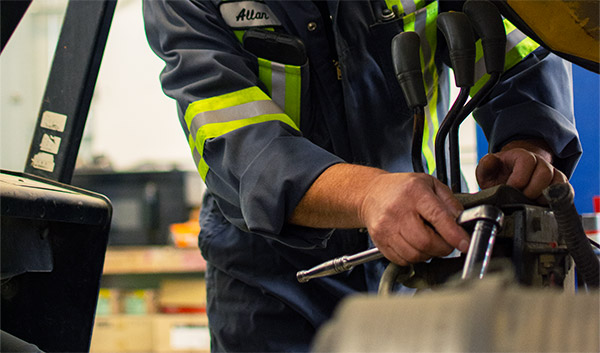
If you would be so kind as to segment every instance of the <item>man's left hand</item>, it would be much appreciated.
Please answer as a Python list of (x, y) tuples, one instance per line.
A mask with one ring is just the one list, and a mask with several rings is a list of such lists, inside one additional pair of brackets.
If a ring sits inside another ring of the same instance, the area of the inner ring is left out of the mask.
[(477, 180), (482, 190), (502, 183), (516, 188), (522, 191), (527, 198), (546, 204), (541, 192), (551, 184), (568, 182), (566, 176), (552, 165), (553, 155), (546, 143), (539, 140), (512, 141), (504, 146), (500, 152), (488, 154), (481, 159), (476, 170)]

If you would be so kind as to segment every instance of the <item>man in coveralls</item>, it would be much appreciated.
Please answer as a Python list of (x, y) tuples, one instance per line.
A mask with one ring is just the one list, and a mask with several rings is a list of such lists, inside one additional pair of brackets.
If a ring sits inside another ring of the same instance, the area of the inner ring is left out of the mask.
[[(207, 186), (201, 214), (200, 248), (208, 264), (206, 276), (212, 351), (307, 351), (315, 332), (328, 319), (341, 299), (350, 294), (375, 290), (387, 260), (403, 265), (468, 250), (469, 236), (454, 222), (463, 208), (449, 189), (428, 173), (413, 173), (410, 154), (413, 114), (406, 104), (391, 65), (390, 38), (404, 30), (414, 30), (421, 34), (428, 99), (426, 135), (423, 144), (425, 170), (434, 173), (431, 153), (434, 134), (448, 108), (448, 71), (442, 59), (445, 48), (443, 37), (436, 37), (435, 20), (439, 11), (460, 10), (462, 4), (418, 0), (328, 1), (149, 1), (143, 3), (148, 43), (166, 64), (160, 78), (165, 93), (177, 101), (178, 113), (196, 165)], [(531, 199), (539, 199), (542, 190), (552, 183), (568, 181), (582, 151), (573, 118), (570, 66), (508, 26), (507, 71), (488, 99), (473, 114), (490, 142), (490, 153), (480, 161), (476, 175), (482, 188), (504, 183), (518, 188)], [(303, 63), (279, 62), (243, 48), (243, 33), (257, 28), (292, 35), (304, 42), (307, 60), (297, 53)], [(298, 284), (294, 273), (339, 256), (358, 253), (376, 245), (387, 258), (338, 275)], [(400, 6), (401, 18), (384, 18), (392, 5)]]

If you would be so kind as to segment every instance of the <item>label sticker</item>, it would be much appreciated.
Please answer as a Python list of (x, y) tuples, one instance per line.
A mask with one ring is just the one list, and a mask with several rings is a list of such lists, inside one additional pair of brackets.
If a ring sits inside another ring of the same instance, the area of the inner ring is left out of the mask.
[(54, 156), (55, 155), (43, 152), (39, 152), (32, 158), (31, 162), (31, 166), (34, 168), (50, 172), (53, 172), (55, 167)]
[(170, 333), (170, 342), (173, 349), (180, 350), (203, 350), (210, 351), (210, 334), (208, 328), (209, 327), (196, 325), (179, 325), (171, 327)]
[(47, 134), (43, 134), (42, 140), (40, 144), (40, 150), (48, 152), (53, 154), (57, 154), (60, 146), (61, 140), (61, 138), (57, 136)]
[(41, 127), (55, 131), (64, 132), (65, 127), (66, 125), (67, 117), (66, 115), (53, 112), (49, 111), (44, 111), (42, 116)]
[(253, 1), (235, 1), (233, 2), (222, 2), (219, 8), (222, 16), (227, 24), (232, 28), (247, 28), (252, 27), (275, 26), (281, 25), (280, 21), (275, 16), (267, 5), (261, 2)]

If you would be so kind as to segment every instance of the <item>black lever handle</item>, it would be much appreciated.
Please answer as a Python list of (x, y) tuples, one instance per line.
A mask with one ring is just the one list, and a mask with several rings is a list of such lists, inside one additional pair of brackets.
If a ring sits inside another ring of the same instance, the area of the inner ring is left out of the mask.
[(403, 32), (396, 35), (392, 40), (391, 48), (394, 71), (404, 94), (408, 105), (412, 109), (419, 107), (427, 106), (427, 100), (424, 85), (419, 52), (420, 52), (420, 36), (415, 32)]
[(475, 44), (475, 37), (468, 18), (463, 12), (446, 12), (438, 15), (437, 23), (440, 30), (443, 34), (448, 46), (451, 63), (454, 70), (455, 78), (456, 87), (471, 87), (474, 83), (474, 66), (476, 53)]
[(484, 55), (485, 64), (487, 73), (499, 72), (503, 72), (505, 59), (506, 35), (501, 15), (498, 9), (490, 1), (474, 0), (467, 0), (463, 7), (463, 11), (467, 16), (477, 35), (481, 38)]

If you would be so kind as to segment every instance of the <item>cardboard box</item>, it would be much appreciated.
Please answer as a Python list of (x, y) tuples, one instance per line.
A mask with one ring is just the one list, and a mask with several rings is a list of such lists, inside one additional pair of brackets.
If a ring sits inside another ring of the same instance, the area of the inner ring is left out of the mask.
[(153, 316), (115, 315), (103, 317), (96, 317), (91, 343), (90, 352), (109, 352), (113, 353), (120, 352), (152, 352), (154, 344), (153, 341)]
[(205, 312), (206, 304), (206, 284), (203, 278), (193, 279), (166, 279), (161, 281), (159, 293), (159, 305), (162, 311), (172, 312), (173, 311), (177, 312), (178, 309), (190, 311)]
[(175, 352), (179, 353), (188, 352), (192, 353), (205, 352), (210, 352), (210, 336), (208, 326), (208, 320), (206, 314), (159, 314), (154, 316), (153, 325), (154, 352), (164, 353), (165, 352)]

